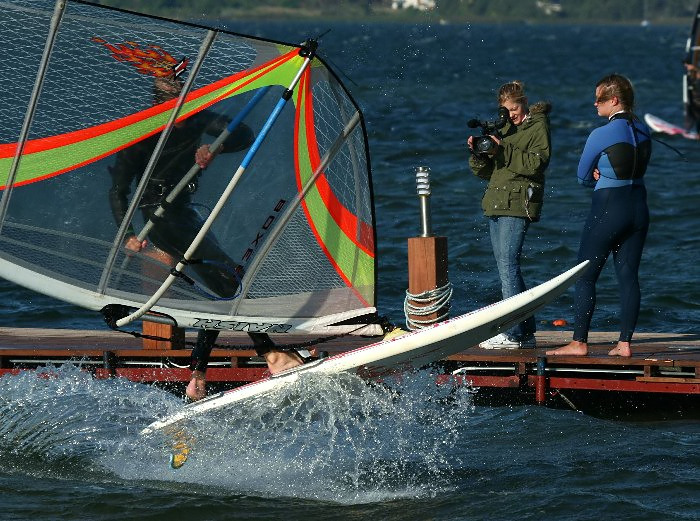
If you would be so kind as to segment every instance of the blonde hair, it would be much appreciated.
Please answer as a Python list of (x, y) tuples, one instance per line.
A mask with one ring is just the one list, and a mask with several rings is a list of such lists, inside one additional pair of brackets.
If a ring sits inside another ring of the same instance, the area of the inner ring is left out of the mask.
[(499, 105), (503, 105), (507, 100), (524, 105), (527, 105), (527, 99), (525, 93), (525, 86), (523, 82), (516, 80), (504, 84), (499, 88), (498, 97), (498, 101)]
[(631, 81), (627, 78), (619, 74), (611, 74), (601, 79), (596, 85), (596, 88), (601, 87), (601, 97), (600, 101), (605, 101), (617, 97), (624, 110), (633, 111), (634, 107), (634, 90)]

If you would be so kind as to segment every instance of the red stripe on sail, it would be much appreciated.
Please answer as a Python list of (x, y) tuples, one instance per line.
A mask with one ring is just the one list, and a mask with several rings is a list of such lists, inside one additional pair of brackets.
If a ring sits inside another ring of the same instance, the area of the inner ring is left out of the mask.
[[(64, 134), (27, 141), (23, 150), (23, 154), (30, 154), (37, 153), (74, 144), (84, 140), (109, 133), (171, 110), (178, 100), (174, 99), (145, 110), (114, 121)], [(227, 92), (194, 110), (186, 116), (181, 116), (178, 120), (184, 119), (214, 104), (223, 98), (240, 89), (263, 76), (271, 68), (275, 68), (297, 55), (297, 52), (293, 51), (250, 70), (242, 71), (190, 93), (186, 98), (186, 103), (195, 100), (248, 75), (255, 75), (232, 91)], [(17, 143), (0, 144), (0, 159), (14, 157)], [(149, 136), (161, 131), (164, 125), (138, 139), (91, 160), (93, 161), (106, 156)], [(70, 169), (87, 164), (83, 163), (74, 166)]]
[[(339, 200), (333, 191), (324, 172), (316, 180), (316, 186), (322, 199), (332, 218), (345, 234), (349, 238), (363, 251), (370, 256), (374, 258), (374, 235), (372, 226), (359, 219)], [(311, 101), (311, 92), (309, 88), (308, 99), (306, 106), (306, 136), (309, 147), (309, 155), (312, 171), (316, 171), (321, 162), (314, 126), (313, 107)]]

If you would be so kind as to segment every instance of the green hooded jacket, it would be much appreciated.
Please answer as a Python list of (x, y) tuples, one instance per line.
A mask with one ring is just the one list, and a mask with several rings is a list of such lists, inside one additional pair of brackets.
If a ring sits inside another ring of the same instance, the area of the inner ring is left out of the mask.
[(531, 221), (539, 220), (543, 202), (544, 188), (544, 173), (549, 163), (551, 152), (551, 141), (548, 115), (551, 109), (550, 103), (540, 102), (530, 107), (529, 117), (520, 125), (516, 126), (509, 122), (501, 131), (503, 137), (497, 151), (493, 157), (483, 158), (472, 155), (469, 160), (469, 165), (476, 176), (489, 181), (482, 200), (482, 208), (486, 216), (511, 216), (527, 218)]

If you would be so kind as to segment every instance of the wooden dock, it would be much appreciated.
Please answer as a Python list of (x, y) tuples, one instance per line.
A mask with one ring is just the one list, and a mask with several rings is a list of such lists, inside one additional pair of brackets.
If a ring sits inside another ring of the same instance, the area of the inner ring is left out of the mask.
[[(485, 350), (475, 346), (465, 346), (465, 350), (438, 363), (438, 382), (445, 384), (468, 384), (478, 389), (474, 399), (486, 403), (509, 404), (534, 403), (555, 407), (567, 407), (595, 414), (630, 417), (648, 414), (650, 418), (700, 416), (700, 335), (668, 333), (638, 333), (633, 340), (633, 356), (629, 358), (611, 357), (606, 354), (616, 344), (616, 333), (592, 333), (589, 338), (591, 348), (588, 356), (546, 356), (544, 351), (565, 344), (571, 337), (571, 331), (546, 331), (537, 333), (537, 349), (515, 350)], [(160, 384), (180, 394), (190, 377), (189, 362), (191, 349), (144, 349), (142, 340), (126, 334), (109, 330), (101, 331), (18, 328), (0, 328), (0, 376), (49, 365), (57, 366), (70, 361), (93, 373), (96, 378), (123, 377), (133, 381)], [(246, 334), (223, 332), (213, 352), (207, 376), (212, 388), (225, 388), (260, 379), (265, 370), (264, 360), (256, 356), (249, 338)], [(321, 344), (318, 349), (333, 353), (356, 348), (375, 341), (369, 338), (346, 337)], [(279, 343), (302, 342), (307, 338), (286, 336), (283, 340), (275, 338)], [(196, 334), (187, 333), (186, 342), (193, 343)]]

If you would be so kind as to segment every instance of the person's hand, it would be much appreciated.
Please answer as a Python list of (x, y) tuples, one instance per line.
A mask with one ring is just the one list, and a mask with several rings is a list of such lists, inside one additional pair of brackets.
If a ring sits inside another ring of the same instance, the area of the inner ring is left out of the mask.
[(598, 181), (600, 177), (600, 172), (598, 168), (597, 167), (593, 170), (592, 174), (595, 181)]
[(205, 169), (214, 157), (212, 153), (208, 144), (200, 145), (195, 154), (195, 162), (201, 169)]
[[(494, 135), (489, 135), (489, 136), (496, 144), (496, 145), (500, 146), (501, 142), (501, 140), (498, 136)], [(495, 151), (494, 152), (495, 154)]]
[(469, 136), (467, 140), (468, 149), (473, 150), (473, 136)]
[(134, 234), (126, 240), (125, 244), (125, 248), (128, 250), (127, 253), (131, 252), (135, 253), (139, 252), (147, 246), (147, 240), (140, 241)]

